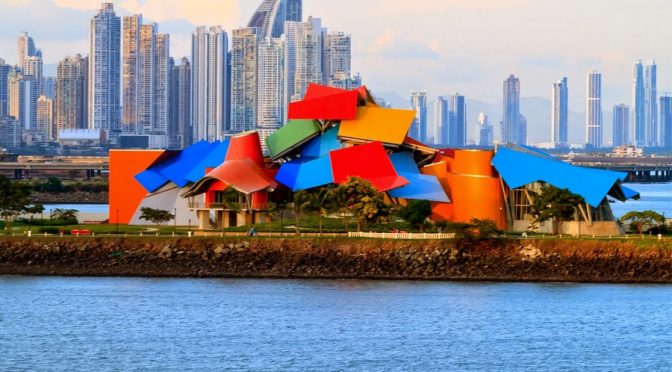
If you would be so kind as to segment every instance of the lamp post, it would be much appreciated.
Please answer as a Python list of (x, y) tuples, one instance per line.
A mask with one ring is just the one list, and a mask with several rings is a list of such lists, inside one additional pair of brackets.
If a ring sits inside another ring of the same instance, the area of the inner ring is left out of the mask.
[(174, 208), (174, 213), (173, 217), (174, 223), (174, 232), (176, 232), (176, 228), (177, 216), (176, 208)]
[(118, 236), (119, 232), (119, 209), (117, 209), (116, 212), (116, 233)]

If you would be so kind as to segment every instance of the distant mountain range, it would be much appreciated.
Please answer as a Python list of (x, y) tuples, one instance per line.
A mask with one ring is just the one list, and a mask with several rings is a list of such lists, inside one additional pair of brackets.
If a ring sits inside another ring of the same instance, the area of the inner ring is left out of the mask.
[[(541, 97), (521, 97), (521, 113), (527, 118), (528, 126), (528, 140), (531, 144), (538, 143), (547, 143), (551, 141), (550, 135), (551, 111), (551, 101)], [(495, 129), (495, 136), (499, 137), (499, 124), (502, 119), (503, 102), (493, 103), (481, 101), (467, 97), (468, 140), (477, 141), (477, 120), (479, 113), (483, 112), (488, 116)], [(569, 110), (569, 142), (573, 144), (580, 144), (585, 143), (585, 112), (578, 112)], [(373, 92), (375, 96), (385, 99), (393, 108), (410, 108), (409, 99), (403, 97), (395, 92)], [(603, 134), (605, 142), (610, 142), (612, 135), (612, 111), (604, 111), (604, 125), (605, 133)], [(428, 112), (429, 122), (433, 122), (433, 101), (436, 97), (430, 97), (428, 104)], [(445, 98), (451, 94), (444, 94)]]

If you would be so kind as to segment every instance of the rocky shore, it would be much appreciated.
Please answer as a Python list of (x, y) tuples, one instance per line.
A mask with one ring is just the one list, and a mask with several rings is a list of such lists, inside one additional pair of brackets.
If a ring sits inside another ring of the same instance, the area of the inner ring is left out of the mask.
[(114, 276), (170, 277), (323, 278), (392, 279), (476, 281), (545, 281), (623, 283), (672, 283), (672, 248), (669, 241), (651, 243), (642, 247), (631, 241), (514, 240), (472, 241), (411, 241), (324, 239), (225, 239), (101, 238), (0, 238), (0, 275)]

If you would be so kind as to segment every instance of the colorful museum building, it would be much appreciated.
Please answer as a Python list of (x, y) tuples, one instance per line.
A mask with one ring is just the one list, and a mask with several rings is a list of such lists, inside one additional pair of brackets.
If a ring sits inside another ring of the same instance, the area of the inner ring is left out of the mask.
[[(431, 201), (434, 221), (468, 222), (475, 218), (495, 221), (501, 230), (526, 231), (530, 224), (529, 210), (542, 185), (549, 184), (581, 196), (586, 202), (577, 208), (574, 221), (562, 224), (563, 234), (617, 235), (622, 233), (608, 203), (640, 197), (637, 193), (621, 185), (627, 174), (617, 172), (577, 167), (532, 148), (512, 145), (499, 146), (495, 151), (432, 148), (407, 136), (415, 118), (415, 111), (379, 108), (365, 86), (355, 90), (344, 90), (311, 84), (303, 100), (289, 104), (288, 124), (264, 140), (268, 154), (264, 153), (259, 133), (255, 131), (239, 134), (220, 142), (199, 142), (181, 151), (114, 150), (110, 151), (110, 223), (145, 224), (140, 218), (142, 208), (162, 209), (175, 214), (175, 224), (203, 229), (214, 229), (265, 222), (269, 203), (291, 202), (293, 192), (341, 184), (353, 177), (365, 178), (392, 203), (405, 203), (409, 200)], [(542, 223), (538, 231), (553, 232), (554, 224)]]

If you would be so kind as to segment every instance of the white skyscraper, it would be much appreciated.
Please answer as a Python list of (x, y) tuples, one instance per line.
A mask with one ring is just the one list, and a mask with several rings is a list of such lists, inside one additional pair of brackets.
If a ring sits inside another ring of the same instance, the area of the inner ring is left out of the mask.
[(208, 28), (202, 26), (198, 28), (192, 36), (192, 47), (191, 110), (192, 114), (191, 123), (193, 130), (193, 141), (205, 140), (210, 141), (221, 140), (224, 132), (229, 131), (229, 81), (227, 64), (228, 40), (227, 33), (219, 26)]
[(258, 81), (259, 76), (258, 71), (258, 54), (260, 39), (259, 28), (244, 28), (233, 30), (232, 35), (231, 64), (231, 132), (238, 133), (256, 129), (257, 125)]
[(569, 146), (568, 141), (568, 89), (567, 78), (564, 78), (553, 85), (552, 98), (551, 140), (555, 148), (566, 148)]
[(259, 131), (262, 146), (266, 149), (265, 139), (280, 128), (281, 128), (285, 119), (284, 100), (284, 78), (285, 68), (284, 64), (285, 50), (284, 39), (272, 39), (269, 41), (260, 42), (258, 56), (258, 86), (257, 109), (257, 127)]
[(658, 108), (657, 85), (657, 67), (654, 61), (644, 67), (644, 93), (646, 136), (646, 146), (650, 147), (654, 147), (658, 146), (659, 137), (658, 130)]
[(39, 97), (39, 85), (34, 77), (30, 75), (25, 75), (15, 70), (10, 72), (8, 83), (8, 109), (9, 115), (18, 120), (23, 130), (30, 131), (35, 130), (37, 126), (37, 101)]
[(33, 38), (29, 36), (27, 32), (21, 32), (17, 40), (17, 51), (18, 61), (17, 65), (22, 69), (25, 69), (25, 61), (28, 57), (37, 55), (38, 51), (35, 45)]
[(303, 99), (308, 87), (311, 83), (322, 84), (324, 75), (323, 68), (323, 47), (324, 35), (327, 31), (322, 27), (320, 18), (309, 17), (308, 21), (302, 24), (296, 36), (295, 45), (296, 60), (295, 64), (294, 85), (294, 90), (292, 96), (292, 101)]
[(449, 102), (442, 96), (438, 96), (434, 103), (434, 122), (430, 129), (428, 137), (429, 142), (436, 145), (449, 143), (450, 133), (450, 119)]
[(118, 134), (120, 118), (121, 54), (121, 25), (120, 18), (115, 14), (112, 3), (103, 3), (97, 15), (91, 20), (90, 31), (89, 76), (89, 119), (88, 123), (90, 128), (103, 129), (113, 136)]
[(342, 32), (335, 32), (331, 33), (327, 33), (324, 44), (324, 74), (323, 81), (331, 86), (346, 89), (351, 89), (351, 73), (352, 47), (351, 36)]
[(602, 76), (599, 72), (594, 71), (587, 74), (587, 92), (586, 125), (586, 143), (588, 147), (595, 148), (601, 148), (603, 144), (603, 117), (601, 100), (602, 94), (601, 88)]
[(415, 92), (411, 92), (411, 109), (416, 111), (416, 115), (410, 130), (410, 136), (417, 140), (423, 142), (427, 140), (427, 92)]
[(37, 102), (36, 126), (35, 131), (41, 135), (44, 141), (50, 141), (54, 139), (54, 121), (53, 100), (42, 94), (38, 99)]
[(489, 147), (493, 146), (494, 140), (494, 133), (493, 126), (489, 122), (488, 117), (484, 113), (480, 113), (478, 117), (479, 143), (478, 141), (479, 146), (485, 147)]

